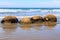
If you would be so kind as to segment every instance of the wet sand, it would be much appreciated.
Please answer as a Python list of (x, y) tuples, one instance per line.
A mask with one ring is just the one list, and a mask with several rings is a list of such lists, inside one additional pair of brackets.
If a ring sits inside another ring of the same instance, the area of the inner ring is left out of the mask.
[(0, 40), (60, 40), (60, 24), (54, 23), (42, 23), (28, 24), (18, 24), (20, 23), (14, 24), (6, 23), (4, 24), (0, 24)]

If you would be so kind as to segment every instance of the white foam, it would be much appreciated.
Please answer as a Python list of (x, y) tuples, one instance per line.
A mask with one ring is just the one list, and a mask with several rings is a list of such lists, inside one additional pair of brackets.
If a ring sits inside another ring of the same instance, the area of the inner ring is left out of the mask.
[(56, 12), (60, 12), (60, 9), (55, 9), (52, 11)]
[[(16, 12), (20, 10), (15, 10), (15, 9), (0, 9), (0, 12)], [(21, 10), (20, 11), (21, 11)]]
[(0, 12), (37, 12), (35, 11), (39, 12), (37, 11), (44, 12), (50, 12), (51, 11), (56, 12), (60, 12), (60, 9), (58, 9), (48, 10), (36, 9), (30, 9), (26, 10), (18, 9), (0, 9)]
[(50, 10), (41, 10), (41, 12), (48, 12)]
[[(36, 16), (34, 15), (32, 16), (15, 16), (18, 18), (30, 17)], [(59, 16), (60, 16), (60, 14), (54, 14), (52, 15)], [(45, 16), (47, 14), (43, 15), (35, 15), (38, 16)], [(0, 18), (4, 18), (6, 16), (4, 16), (0, 17)]]
[[(18, 18), (24, 18), (25, 17), (41, 16), (41, 15), (33, 15), (33, 16), (14, 16)], [(5, 16), (0, 16), (0, 18), (4, 18)], [(43, 16), (43, 15), (42, 15)]]
[(0, 12), (31, 12), (40, 11), (40, 9), (31, 9), (27, 10), (17, 9), (0, 9)]
[(24, 10), (20, 9), (0, 9), (0, 12), (33, 12), (37, 11), (44, 12), (52, 11), (55, 12), (60, 12), (60, 9), (57, 9), (49, 10), (37, 9), (30, 9), (26, 10), (22, 9)]

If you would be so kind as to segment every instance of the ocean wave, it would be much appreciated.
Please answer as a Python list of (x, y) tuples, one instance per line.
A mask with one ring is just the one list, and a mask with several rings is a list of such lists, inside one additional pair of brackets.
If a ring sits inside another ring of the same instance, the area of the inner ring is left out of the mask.
[(31, 12), (40, 11), (40, 9), (31, 9), (27, 10), (17, 9), (0, 9), (0, 12)]
[(51, 11), (57, 12), (60, 12), (60, 9), (55, 9)]
[(31, 9), (27, 10), (23, 9), (25, 10), (19, 9), (0, 9), (0, 12), (47, 12), (52, 10), (47, 10), (35, 9)]
[(0, 9), (0, 12), (60, 12), (60, 9), (54, 9), (53, 10), (51, 9), (52, 10), (48, 9), (50, 10), (45, 9), (47, 10), (43, 9), (27, 9), (29, 10), (25, 9)]
[[(18, 18), (30, 17), (33, 17), (31, 16), (15, 16)], [(1, 19), (5, 17), (6, 16), (2, 16), (0, 17)]]
[[(15, 16), (18, 18), (29, 17), (38, 16), (42, 16), (43, 18), (46, 14), (42, 15), (38, 15), (26, 16)], [(56, 17), (60, 17), (60, 14), (52, 14), (55, 15)], [(0, 18), (4, 18), (5, 16), (0, 16)], [(5, 15), (7, 16), (9, 15)], [(12, 16), (14, 16), (13, 14)]]

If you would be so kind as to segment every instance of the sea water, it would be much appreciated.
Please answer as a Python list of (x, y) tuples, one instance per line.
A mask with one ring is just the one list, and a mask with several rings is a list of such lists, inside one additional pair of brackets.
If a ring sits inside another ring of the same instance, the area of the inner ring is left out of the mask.
[(10, 8), (6, 9), (8, 8), (4, 8), (2, 9), (1, 7), (0, 12), (0, 22), (1, 22), (2, 19), (6, 16), (16, 16), (19, 20), (23, 17), (28, 16), (26, 17), (31, 17), (35, 15), (38, 15), (43, 17), (47, 14), (54, 14), (57, 18), (57, 22), (55, 23), (51, 23), (51, 25), (47, 25), (47, 27), (44, 23), (40, 23), (36, 24), (38, 23), (34, 24), (26, 24), (22, 25), (18, 23), (16, 24), (8, 24), (10, 23), (2, 24), (0, 23), (0, 36), (0, 40), (60, 40), (60, 9), (56, 8), (58, 9), (54, 8)]

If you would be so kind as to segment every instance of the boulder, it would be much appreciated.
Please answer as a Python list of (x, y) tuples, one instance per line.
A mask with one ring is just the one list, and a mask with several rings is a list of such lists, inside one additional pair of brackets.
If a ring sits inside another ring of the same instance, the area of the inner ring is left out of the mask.
[(31, 23), (31, 19), (28, 17), (23, 17), (22, 19), (21, 17), (20, 23), (26, 24), (30, 24)]
[(17, 23), (18, 21), (18, 19), (14, 16), (7, 16), (3, 18), (1, 22), (2, 23), (7, 23), (5, 22), (10, 23)]
[(56, 22), (57, 20), (56, 16), (52, 14), (48, 14), (44, 17), (44, 21), (47, 21)]
[(31, 19), (32, 23), (41, 22), (43, 22), (44, 21), (42, 17), (40, 16), (33, 16)]

